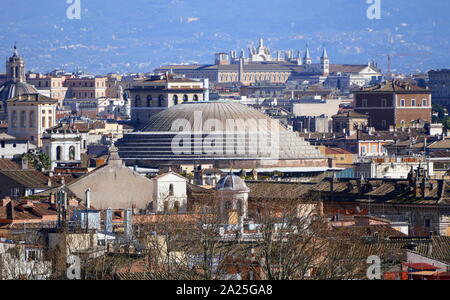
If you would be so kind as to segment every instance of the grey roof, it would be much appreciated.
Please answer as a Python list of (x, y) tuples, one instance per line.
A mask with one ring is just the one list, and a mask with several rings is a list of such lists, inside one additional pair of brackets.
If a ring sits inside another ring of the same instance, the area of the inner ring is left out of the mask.
[(244, 180), (239, 177), (231, 174), (224, 177), (220, 180), (216, 186), (216, 190), (221, 191), (246, 192), (250, 192), (250, 190), (247, 186)]
[[(227, 120), (241, 120), (245, 121), (250, 120), (263, 120), (267, 121), (269, 126), (272, 119), (267, 115), (248, 106), (229, 101), (212, 101), (210, 102), (199, 102), (195, 103), (191, 102), (185, 103), (169, 108), (150, 118), (149, 122), (143, 128), (141, 131), (146, 132), (178, 132), (179, 128), (172, 130), (172, 125), (178, 120), (188, 120), (192, 127), (196, 124), (201, 126), (200, 122), (195, 122), (197, 117), (201, 114), (203, 125), (208, 120), (219, 120), (223, 125), (227, 124)], [(257, 124), (247, 124), (255, 126), (247, 128), (249, 132), (258, 132)], [(286, 129), (277, 122), (277, 129), (280, 131), (286, 131)], [(194, 130), (203, 130), (203, 128), (191, 128)], [(225, 128), (229, 130), (237, 130), (233, 128)]]
[(27, 83), (23, 82), (16, 82), (11, 81), (4, 83), (0, 88), (0, 101), (5, 102), (9, 99), (11, 99), (22, 95), (29, 94), (36, 94), (39, 92), (33, 86)]
[(12, 98), (7, 101), (8, 103), (19, 102), (36, 102), (49, 104), (53, 104), (59, 102), (56, 100), (38, 93), (26, 93), (28, 94), (23, 94), (16, 97)]
[[(117, 144), (122, 160), (187, 160), (192, 161), (215, 159), (226, 160), (241, 159), (246, 160), (264, 159), (273, 161), (275, 157), (282, 160), (324, 159), (323, 155), (296, 133), (288, 131), (279, 121), (272, 119), (267, 115), (250, 107), (230, 101), (213, 101), (209, 102), (187, 103), (174, 106), (151, 117), (149, 121), (140, 132), (126, 134)], [(183, 150), (179, 149), (180, 145), (176, 143), (180, 135), (186, 138), (187, 143), (183, 142)], [(214, 141), (214, 149), (207, 148)], [(200, 147), (201, 153), (197, 149), (199, 145), (206, 148)], [(207, 128), (207, 121), (211, 122)]]

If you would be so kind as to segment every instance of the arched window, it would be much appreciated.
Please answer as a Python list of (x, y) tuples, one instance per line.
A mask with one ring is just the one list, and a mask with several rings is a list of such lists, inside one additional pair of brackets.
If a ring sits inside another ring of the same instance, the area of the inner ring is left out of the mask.
[(35, 115), (34, 111), (31, 111), (29, 114), (29, 126), (30, 128), (34, 128), (35, 126)]
[(75, 156), (76, 152), (75, 153), (75, 148), (74, 146), (70, 146), (69, 151), (69, 159), (70, 161), (74, 161), (75, 160)]
[(147, 98), (147, 107), (151, 107), (152, 105), (152, 100), (153, 100), (151, 95), (148, 95)]
[(193, 98), (194, 101), (199, 101), (199, 99), (198, 95), (194, 95)]
[(169, 202), (168, 201), (164, 201), (164, 205), (163, 203), (164, 207), (164, 212), (168, 212), (169, 210)]
[(174, 212), (178, 213), (180, 210), (180, 202), (178, 201), (177, 200), (174, 204)]
[(169, 196), (174, 196), (174, 188), (173, 184), (170, 184), (169, 187)]
[(178, 97), (179, 96), (175, 95), (173, 97), (173, 103), (174, 105), (178, 105), (179, 104), (178, 101)]
[(240, 213), (242, 213), (242, 203), (239, 199), (237, 202), (237, 211)]
[(158, 100), (158, 105), (159, 107), (163, 107), (164, 105), (164, 97), (163, 95), (159, 95)]
[(188, 96), (186, 95), (183, 96), (183, 101), (186, 102), (188, 101)]
[(60, 146), (59, 145), (56, 149), (56, 160), (59, 161), (62, 159), (62, 147)]
[(17, 126), (17, 113), (16, 111), (12, 111), (11, 120), (11, 126), (12, 128), (16, 128)]
[(21, 128), (25, 128), (26, 126), (26, 112), (24, 111), (23, 110), (20, 114), (20, 126)]
[(140, 95), (136, 95), (135, 98), (135, 107), (140, 107), (141, 105), (141, 99)]

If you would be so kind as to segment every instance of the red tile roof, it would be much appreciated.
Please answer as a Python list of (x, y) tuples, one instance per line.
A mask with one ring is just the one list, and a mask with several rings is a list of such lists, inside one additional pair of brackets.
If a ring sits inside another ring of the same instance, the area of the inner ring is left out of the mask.
[(0, 170), (16, 170), (20, 169), (20, 166), (11, 160), (5, 159), (0, 159)]
[(325, 150), (325, 154), (328, 155), (345, 154), (355, 154), (351, 152), (341, 148), (326, 148)]
[(439, 268), (429, 264), (423, 263), (403, 263), (404, 266), (417, 270), (438, 270)]

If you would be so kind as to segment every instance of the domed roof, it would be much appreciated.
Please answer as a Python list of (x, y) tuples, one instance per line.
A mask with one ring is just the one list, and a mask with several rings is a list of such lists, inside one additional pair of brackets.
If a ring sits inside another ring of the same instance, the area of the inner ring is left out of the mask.
[(231, 174), (224, 177), (220, 180), (216, 186), (216, 190), (221, 191), (242, 192), (248, 192), (250, 191), (246, 184), (244, 180), (237, 176), (232, 174)]
[[(257, 122), (246, 123), (246, 131), (251, 132), (258, 132), (258, 121), (263, 120), (268, 121), (266, 127), (272, 131), (287, 131), (278, 121), (271, 124), (272, 119), (267, 115), (257, 110), (245, 105), (228, 101), (213, 101), (209, 102), (184, 103), (174, 106), (151, 117), (149, 121), (140, 131), (145, 132), (179, 132), (179, 128), (172, 128), (173, 124), (178, 120), (187, 120), (192, 127), (192, 131), (201, 131), (208, 132), (208, 128), (201, 128), (202, 124), (204, 126), (206, 121), (211, 120), (218, 120), (223, 127), (224, 131), (237, 130), (233, 128), (230, 128), (231, 124), (226, 120), (241, 120), (245, 122), (252, 120)], [(271, 125), (277, 127), (273, 129)], [(217, 129), (214, 131), (221, 131)]]
[(35, 88), (31, 85), (25, 82), (21, 82), (19, 81), (17, 82), (9, 81), (0, 86), (0, 101), (5, 102), (9, 99), (15, 98), (16, 97), (27, 94), (37, 94), (39, 93), (36, 88)]
[[(229, 101), (212, 101), (208, 102), (189, 103), (173, 106), (151, 117), (148, 123), (140, 131), (127, 134), (118, 143), (120, 155), (124, 160), (133, 160), (158, 162), (163, 161), (222, 161), (227, 164), (235, 159), (248, 161), (252, 168), (260, 164), (277, 165), (279, 160), (293, 160), (292, 164), (304, 166), (310, 162), (300, 161), (306, 159), (315, 165), (314, 159), (320, 159), (317, 163), (325, 165), (325, 158), (318, 150), (294, 132), (288, 131), (280, 122), (257, 110), (247, 106)], [(249, 161), (260, 161), (254, 163)]]

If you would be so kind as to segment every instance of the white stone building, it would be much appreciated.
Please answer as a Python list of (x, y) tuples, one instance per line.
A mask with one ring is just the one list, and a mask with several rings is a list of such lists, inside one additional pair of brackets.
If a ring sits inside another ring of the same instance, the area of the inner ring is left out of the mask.
[(81, 146), (82, 140), (80, 132), (75, 132), (68, 130), (49, 129), (43, 136), (42, 139), (44, 153), (48, 155), (52, 163), (52, 170), (59, 164), (77, 164), (81, 163)]
[(0, 133), (0, 159), (11, 159), (20, 156), (25, 153), (28, 153), (28, 151), (36, 148), (36, 146), (30, 143), (28, 140), (18, 139), (16, 137), (9, 135), (5, 133)]
[(56, 112), (57, 100), (52, 99), (39, 94), (25, 94), (8, 100), (8, 134), (12, 135), (18, 138), (28, 140), (40, 148), (42, 145), (41, 137), (47, 129), (56, 126)]
[(184, 177), (174, 172), (170, 171), (167, 173), (163, 174), (156, 177), (152, 178), (153, 184), (153, 212), (172, 212), (183, 213), (187, 211), (187, 179)]

